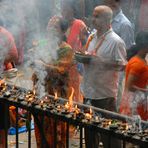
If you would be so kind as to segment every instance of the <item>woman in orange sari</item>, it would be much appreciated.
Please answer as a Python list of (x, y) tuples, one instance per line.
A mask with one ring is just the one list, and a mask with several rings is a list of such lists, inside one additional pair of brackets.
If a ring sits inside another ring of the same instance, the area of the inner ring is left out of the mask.
[[(60, 41), (59, 42), (59, 48), (57, 51), (57, 60), (55, 60), (53, 65), (45, 65), (47, 70), (47, 76), (45, 80), (46, 84), (45, 83), (46, 90), (50, 95), (54, 95), (55, 91), (59, 94), (57, 95), (64, 98), (68, 98), (70, 94), (69, 95), (70, 89), (70, 83), (69, 83), (71, 76), (69, 72), (73, 64), (73, 51), (71, 47), (66, 42), (66, 38), (64, 34), (67, 28), (66, 22), (60, 19), (61, 18), (56, 18), (56, 21), (49, 27), (54, 27), (56, 30), (59, 36)], [(66, 123), (62, 121), (55, 121), (54, 118), (45, 116), (43, 117), (37, 115), (39, 120), (40, 121), (44, 121), (42, 126), (43, 128), (44, 137), (46, 141), (47, 142), (43, 142), (42, 139), (43, 138), (39, 129), (36, 123), (38, 122), (36, 117), (34, 118), (35, 122), (35, 134), (38, 148), (43, 147), (47, 147), (51, 148), (55, 147), (55, 140), (57, 141), (57, 143), (56, 147), (59, 148), (65, 148), (66, 146)], [(54, 136), (55, 131), (54, 126), (54, 125), (57, 124), (56, 127), (57, 131), (57, 135), (56, 140)], [(42, 141), (43, 143), (45, 145), (42, 145)], [(53, 28), (49, 28), (47, 29), (51, 29)]]
[(148, 52), (148, 32), (141, 32), (137, 35), (136, 44), (134, 48), (129, 51), (130, 53), (130, 59), (126, 67), (126, 79), (125, 88), (120, 108), (120, 112), (127, 115), (140, 115), (141, 119), (146, 120), (148, 120), (148, 103), (147, 96), (146, 96), (148, 91), (147, 87), (148, 83), (148, 66), (146, 60), (146, 56)]

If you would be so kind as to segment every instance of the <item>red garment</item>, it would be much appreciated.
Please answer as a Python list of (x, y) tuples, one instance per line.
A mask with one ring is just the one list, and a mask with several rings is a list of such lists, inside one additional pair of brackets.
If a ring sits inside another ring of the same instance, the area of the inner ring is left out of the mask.
[(69, 33), (67, 38), (67, 42), (70, 46), (71, 44), (71, 47), (75, 50), (81, 49), (82, 47), (81, 40), (80, 42), (79, 36), (83, 28), (87, 26), (85, 24), (82, 20), (76, 19), (72, 22), (72, 25), (71, 25)]
[[(35, 135), (37, 144), (37, 148), (47, 148), (47, 147), (50, 148), (54, 148), (55, 146), (55, 142), (54, 144), (55, 138), (55, 132), (54, 127), (57, 122), (56, 128), (57, 130), (57, 138), (56, 136), (57, 143), (56, 147), (59, 148), (65, 148), (66, 146), (66, 123), (62, 121), (60, 121), (60, 120), (56, 122), (54, 119), (55, 118), (44, 116), (42, 120), (42, 117), (40, 116), (38, 116), (39, 122), (43, 123), (43, 126), (42, 124), (44, 135), (45, 137), (48, 145), (45, 145), (45, 142), (43, 147), (42, 146), (42, 137), (40, 131), (40, 130), (37, 125), (36, 122), (37, 122), (35, 119)], [(43, 119), (44, 122), (42, 122)]]
[[(81, 20), (77, 19), (75, 19), (72, 23), (71, 27), (69, 29), (69, 33), (67, 37), (67, 42), (74, 50), (75, 51), (76, 51), (82, 48), (82, 44), (79, 38), (80, 32), (81, 34), (82, 28), (83, 30), (85, 26), (86, 27), (85, 23)], [(74, 65), (69, 71), (71, 79), (70, 80), (70, 86), (74, 86), (73, 87), (75, 91), (74, 92), (74, 101), (77, 101), (82, 102), (82, 95), (80, 91), (80, 80), (81, 82), (80, 74), (79, 74), (77, 69), (77, 65)]]
[(148, 5), (148, 0), (141, 0), (141, 4), (139, 12), (139, 29), (142, 30), (148, 30), (148, 7), (147, 9)]
[(24, 28), (22, 28), (22, 30), (19, 35), (19, 38), (17, 46), (18, 54), (19, 58), (18, 56), (18, 64), (19, 64), (23, 63), (24, 59), (24, 51), (25, 41), (26, 33)]
[(129, 75), (130, 74), (131, 74), (135, 76), (136, 78), (137, 76), (137, 79), (134, 84), (134, 85), (139, 87), (142, 88), (146, 88), (148, 81), (148, 67), (144, 61), (139, 58), (139, 57), (136, 56), (132, 58), (128, 63), (126, 67), (126, 83)]
[[(135, 86), (142, 88), (146, 88), (146, 87), (148, 83), (148, 67), (144, 61), (139, 58), (140, 57), (135, 56), (129, 61), (126, 67), (126, 84), (128, 79), (129, 74), (130, 74), (134, 75), (137, 79), (134, 83)], [(123, 96), (120, 107), (120, 112), (127, 115), (131, 115), (132, 111), (131, 105), (133, 102), (134, 97), (135, 93), (136, 92), (132, 92), (125, 90)], [(144, 101), (139, 101), (137, 105), (137, 112), (141, 117), (144, 120), (148, 120), (148, 101), (147, 103), (145, 99)]]
[[(4, 49), (7, 54), (15, 59), (19, 58), (18, 57), (18, 54), (15, 43), (14, 39), (11, 33), (6, 30), (5, 28), (1, 27), (0, 28), (0, 45), (2, 49), (0, 50)], [(5, 69), (9, 69), (13, 67), (11, 64), (12, 63), (5, 62)]]

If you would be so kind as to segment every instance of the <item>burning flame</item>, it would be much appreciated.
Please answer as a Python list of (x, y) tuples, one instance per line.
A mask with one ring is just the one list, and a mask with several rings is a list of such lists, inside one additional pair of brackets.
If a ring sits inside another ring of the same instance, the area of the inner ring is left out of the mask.
[(67, 102), (65, 105), (65, 109), (69, 110), (70, 106), (71, 105)]
[(97, 115), (95, 118), (96, 121), (99, 121), (99, 117)]
[(74, 89), (75, 88), (71, 87), (72, 91), (71, 90), (71, 94), (69, 98), (69, 104), (71, 108), (73, 105), (73, 99)]
[(86, 113), (85, 116), (85, 118), (89, 120), (92, 119), (92, 115), (90, 113)]
[(55, 100), (59, 99), (58, 98), (57, 91), (55, 91), (54, 94), (55, 94), (54, 99)]
[(75, 109), (77, 109), (77, 105), (75, 105)]
[(31, 96), (28, 100), (28, 102), (31, 102), (33, 99)]
[(35, 87), (33, 87), (33, 94), (35, 97), (36, 92)]
[(40, 106), (43, 107), (44, 101), (42, 100), (41, 99)]
[(92, 116), (92, 112), (93, 114), (91, 107), (90, 109), (90, 113)]
[(5, 83), (5, 78), (4, 78), (0, 80), (0, 86)]

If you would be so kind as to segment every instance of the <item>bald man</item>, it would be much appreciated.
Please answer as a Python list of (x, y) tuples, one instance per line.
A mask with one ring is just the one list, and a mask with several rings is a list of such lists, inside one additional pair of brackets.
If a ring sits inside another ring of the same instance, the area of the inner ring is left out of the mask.
[[(97, 107), (113, 111), (116, 111), (116, 101), (118, 89), (118, 76), (119, 72), (121, 69), (126, 63), (126, 53), (125, 44), (123, 40), (112, 30), (111, 23), (113, 14), (112, 9), (106, 6), (102, 5), (94, 8), (93, 15), (93, 23), (94, 27), (97, 31), (92, 35), (91, 34), (92, 39), (89, 44), (87, 50), (89, 54), (91, 54), (95, 55), (95, 58), (88, 64), (84, 64), (84, 76), (82, 86), (83, 93), (85, 98), (84, 103)], [(86, 147), (89, 148), (98, 148), (99, 143), (99, 139), (97, 136), (97, 132), (93, 131), (86, 130), (85, 139), (86, 137)], [(111, 147), (114, 148), (120, 148), (120, 144), (117, 140), (112, 138), (111, 143)], [(104, 148), (108, 148), (108, 140), (106, 136), (105, 135), (101, 135), (102, 140), (103, 142)]]

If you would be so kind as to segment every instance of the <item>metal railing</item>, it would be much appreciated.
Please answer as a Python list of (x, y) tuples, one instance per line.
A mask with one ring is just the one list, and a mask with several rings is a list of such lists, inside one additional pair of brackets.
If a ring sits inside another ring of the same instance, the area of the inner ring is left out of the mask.
[[(16, 107), (16, 148), (20, 147), (19, 146), (18, 140), (19, 142), (18, 126), (18, 108), (20, 108), (24, 109), (28, 111), (29, 118), (29, 122), (30, 128), (31, 126), (31, 113), (36, 119), (38, 115), (45, 116), (45, 115), (51, 118), (55, 121), (54, 128), (54, 138), (55, 136), (54, 147), (56, 148), (57, 142), (56, 138), (57, 136), (57, 129), (56, 124), (59, 120), (65, 122), (66, 122), (66, 128), (67, 126), (66, 135), (66, 148), (70, 147), (69, 146), (69, 125), (71, 124), (77, 126), (79, 126), (80, 132), (80, 136), (79, 140), (80, 142), (79, 147), (82, 148), (83, 146), (82, 140), (83, 138), (83, 128), (89, 128), (100, 133), (102, 133), (108, 136), (109, 137), (114, 137), (123, 141), (123, 147), (126, 147), (126, 142), (128, 142), (132, 143), (136, 145), (148, 147), (148, 139), (138, 138), (124, 134), (115, 130), (112, 130), (108, 128), (105, 128), (97, 124), (93, 124), (93, 122), (84, 122), (81, 120), (73, 117), (66, 114), (59, 113), (55, 111), (47, 109), (46, 107), (42, 108), (38, 105), (29, 104), (24, 100), (19, 101), (16, 97), (16, 99), (11, 98), (11, 96), (7, 97), (1, 97), (0, 100), (5, 106), (5, 122), (6, 142), (6, 148), (8, 147), (7, 139), (8, 125), (9, 115), (8, 117), (9, 107), (12, 105)], [(116, 119), (120, 120), (124, 122), (128, 120), (132, 122), (134, 118), (129, 117), (113, 112), (102, 109), (87, 105), (82, 104), (80, 103), (74, 102), (73, 103), (79, 105), (77, 106), (83, 110), (86, 108), (90, 108), (96, 112), (100, 113), (103, 117), (109, 117), (112, 119)], [(47, 146), (47, 140), (44, 135), (43, 126), (42, 122), (38, 121), (37, 125), (40, 130), (40, 131), (42, 138), (42, 147)], [(31, 148), (31, 128), (30, 129), (29, 127), (28, 134), (28, 148)], [(68, 101), (67, 99), (59, 98), (59, 104), (63, 104)], [(143, 127), (144, 126), (147, 130), (148, 128), (148, 122), (144, 121), (141, 121)], [(47, 96), (51, 99), (54, 99), (54, 96)], [(110, 142), (108, 148), (110, 148)]]

